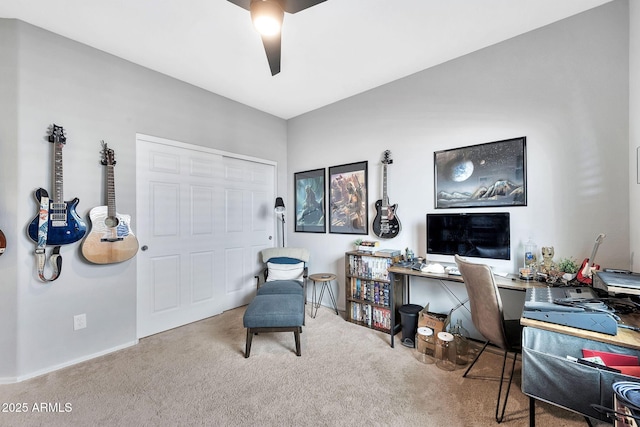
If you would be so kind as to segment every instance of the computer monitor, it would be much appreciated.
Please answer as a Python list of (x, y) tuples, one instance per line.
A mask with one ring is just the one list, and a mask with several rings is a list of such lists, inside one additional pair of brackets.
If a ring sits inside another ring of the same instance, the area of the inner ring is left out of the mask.
[(452, 256), (456, 254), (466, 257), (474, 257), (501, 260), (510, 260), (510, 216), (508, 212), (497, 213), (431, 213), (426, 215), (426, 229), (427, 255), (448, 255)]

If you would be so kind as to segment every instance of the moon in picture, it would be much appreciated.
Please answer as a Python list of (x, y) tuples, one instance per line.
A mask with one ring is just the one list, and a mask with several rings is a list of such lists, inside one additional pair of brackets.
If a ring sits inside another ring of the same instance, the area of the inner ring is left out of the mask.
[(464, 181), (469, 178), (472, 174), (474, 170), (474, 165), (472, 161), (468, 160), (463, 160), (454, 164), (451, 170), (451, 179), (456, 182), (460, 182)]

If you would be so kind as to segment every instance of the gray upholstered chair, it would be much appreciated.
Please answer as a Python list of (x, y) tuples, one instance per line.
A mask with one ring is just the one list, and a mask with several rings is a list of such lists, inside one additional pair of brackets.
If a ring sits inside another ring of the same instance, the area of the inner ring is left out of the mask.
[[(494, 276), (491, 270), (487, 265), (471, 263), (456, 255), (455, 260), (465, 284), (469, 299), (473, 324), (486, 340), (485, 344), (463, 375), (465, 378), (490, 342), (504, 352), (502, 370), (496, 408), (495, 419), (499, 423), (503, 420), (516, 363), (517, 354), (521, 353), (522, 329), (519, 320), (505, 320), (504, 318), (502, 302)], [(513, 361), (504, 400), (500, 410), (503, 384), (505, 380), (505, 370), (508, 353), (513, 353)]]
[(305, 324), (306, 314), (305, 306), (306, 298), (307, 261), (309, 260), (309, 250), (301, 248), (268, 248), (261, 251), (261, 258), (265, 266), (261, 274), (256, 275), (257, 283), (257, 289), (256, 296), (248, 306), (243, 317), (243, 325), (247, 329), (246, 338), (245, 358), (249, 357), (254, 334), (261, 332), (294, 332), (297, 356), (301, 356), (300, 335)]
[(268, 248), (261, 251), (261, 256), (264, 267), (261, 273), (256, 276), (257, 282), (257, 295), (272, 294), (299, 294), (304, 297), (303, 308), (306, 303), (306, 283), (308, 275), (307, 263), (310, 256), (308, 249), (302, 248), (282, 247), (284, 248)]

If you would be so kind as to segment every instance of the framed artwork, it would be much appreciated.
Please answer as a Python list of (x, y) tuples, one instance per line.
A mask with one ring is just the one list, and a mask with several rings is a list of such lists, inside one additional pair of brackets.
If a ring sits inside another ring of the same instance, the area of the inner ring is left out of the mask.
[(505, 206), (527, 206), (526, 169), (526, 137), (520, 137), (511, 139), (452, 149), (434, 152), (435, 192), (435, 208), (459, 208)]
[(295, 214), (295, 232), (303, 232), (326, 233), (325, 198), (325, 168), (302, 172), (294, 173)]
[(329, 232), (341, 234), (368, 234), (368, 196), (367, 185), (368, 161), (360, 162), (330, 167), (329, 172), (330, 199), (329, 204)]

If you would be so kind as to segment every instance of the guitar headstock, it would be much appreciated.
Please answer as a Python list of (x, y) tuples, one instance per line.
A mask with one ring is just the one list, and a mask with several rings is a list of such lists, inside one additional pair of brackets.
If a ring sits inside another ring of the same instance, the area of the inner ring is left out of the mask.
[(114, 150), (109, 148), (108, 149), (107, 143), (105, 143), (102, 139), (101, 143), (103, 148), (102, 153), (102, 157), (101, 164), (106, 166), (110, 165), (112, 166), (116, 164)]
[(49, 142), (56, 143), (64, 144), (66, 143), (66, 139), (64, 130), (62, 126), (58, 126), (54, 124), (49, 128), (50, 133), (48, 139)]
[(383, 152), (382, 164), (392, 164), (393, 162), (393, 161), (390, 156), (391, 156), (391, 154), (390, 150), (387, 150)]

